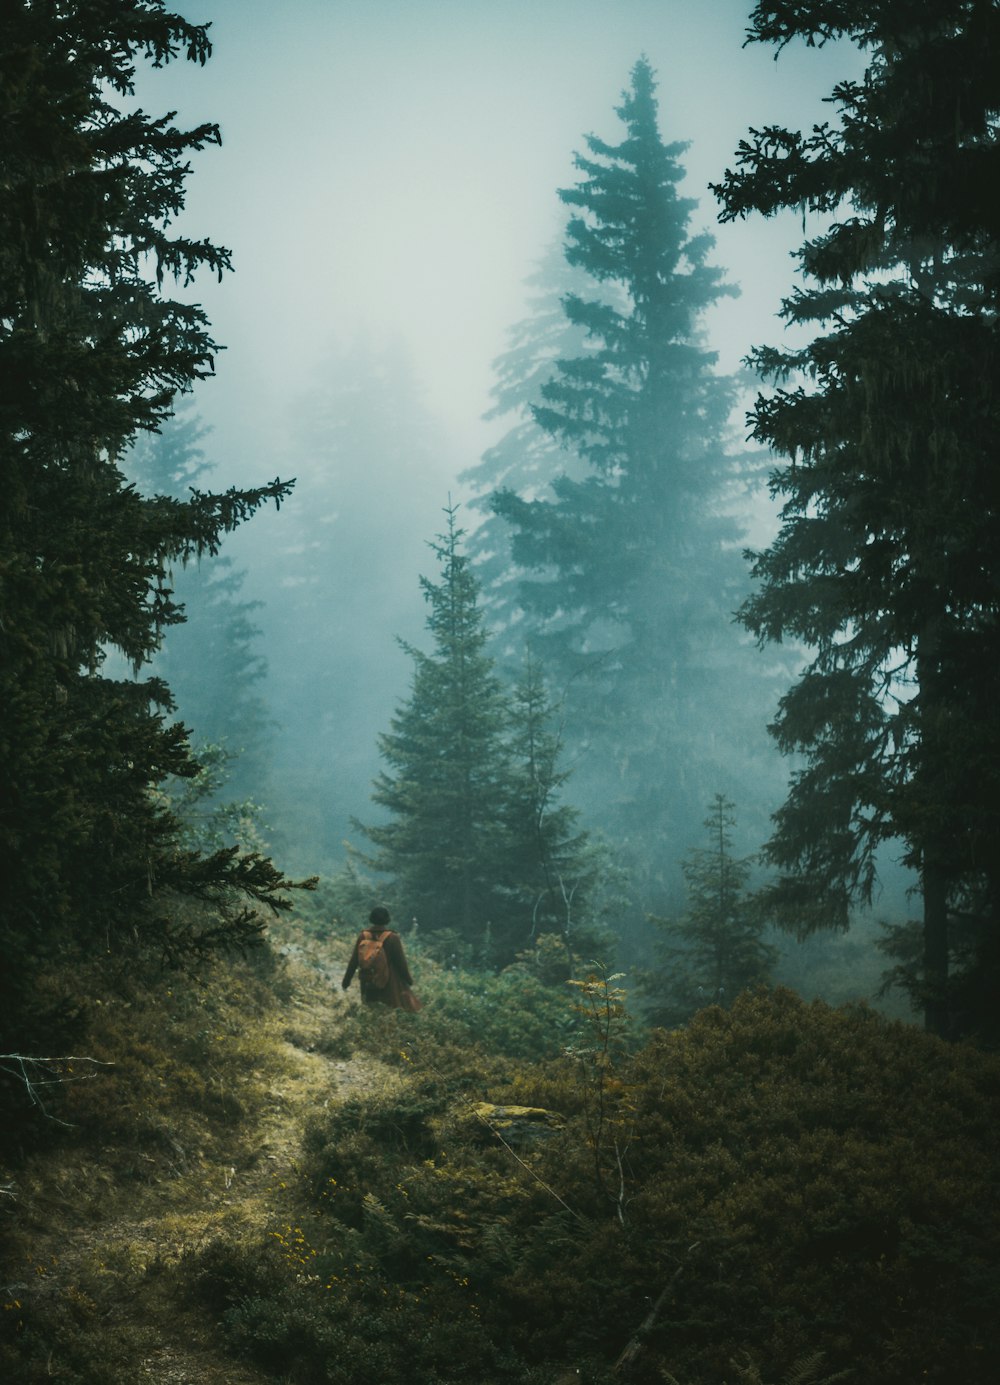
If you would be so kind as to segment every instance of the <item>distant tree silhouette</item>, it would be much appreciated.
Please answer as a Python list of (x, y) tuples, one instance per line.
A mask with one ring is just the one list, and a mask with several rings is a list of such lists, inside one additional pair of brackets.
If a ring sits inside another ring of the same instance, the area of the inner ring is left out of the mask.
[(375, 739), (390, 717), (399, 685), (407, 674), (407, 659), (392, 638), (418, 639), (424, 623), (417, 578), (426, 551), (425, 538), (438, 525), (433, 478), (442, 465), (443, 445), (404, 352), (361, 342), (331, 352), (317, 363), (313, 379), (291, 408), (285, 444), (288, 469), (298, 478), (282, 522), (254, 552), (243, 591), (264, 602), (253, 618), (264, 633), (269, 666), (262, 690), (277, 726), (272, 736), (273, 770), (268, 797), (282, 856), (334, 870), (342, 864), (351, 817), (363, 814), (378, 761)]
[[(254, 618), (264, 603), (241, 599), (247, 571), (234, 569), (229, 556), (208, 556), (174, 564), (169, 576), (173, 599), (184, 611), (184, 623), (171, 627), (152, 663), (152, 671), (169, 683), (179, 716), (189, 728), (197, 755), (202, 746), (212, 745), (212, 781), (223, 796), (265, 799), (270, 766), (273, 719), (260, 690), (267, 674), (267, 659), (261, 651), (261, 631)], [(159, 433), (145, 437), (124, 459), (123, 468), (147, 495), (163, 494), (186, 500), (194, 482), (211, 469), (201, 445), (210, 432), (193, 413), (190, 401), (181, 401), (173, 417), (162, 425)]]
[[(586, 154), (577, 156), (579, 183), (559, 194), (571, 211), (564, 252), (573, 287), (562, 294), (563, 331), (558, 331), (549, 307), (504, 359), (497, 406), (524, 410), (528, 398), (536, 441), (530, 452), (517, 434), (529, 428), (526, 419), (486, 458), (475, 479), (484, 486), (491, 472), (503, 487), (493, 497), (494, 510), (510, 527), (512, 560), (503, 617), (519, 605), (524, 619), (509, 628), (530, 642), (566, 699), (568, 736), (579, 761), (579, 791), (612, 835), (628, 845), (649, 901), (663, 908), (675, 882), (672, 874), (713, 783), (736, 774), (754, 723), (768, 716), (769, 701), (731, 624), (731, 614), (746, 592), (746, 576), (737, 547), (738, 526), (725, 510), (733, 505), (744, 461), (728, 451), (728, 423), (735, 386), (715, 372), (715, 356), (702, 343), (701, 315), (731, 289), (708, 260), (713, 239), (688, 231), (694, 203), (677, 195), (684, 144), (664, 144), (659, 132), (655, 75), (642, 58), (617, 110), (625, 130), (616, 145), (589, 135)], [(514, 448), (533, 459), (529, 476), (507, 461)], [(571, 354), (549, 355), (575, 341)]]
[(674, 919), (657, 919), (661, 934), (657, 966), (644, 973), (640, 988), (647, 998), (649, 1020), (668, 1027), (683, 1022), (707, 1004), (729, 1006), (747, 986), (766, 981), (777, 958), (777, 950), (763, 941), (764, 920), (746, 890), (751, 861), (733, 857), (731, 831), (735, 824), (732, 803), (719, 793), (715, 795), (704, 823), (710, 845), (690, 850), (683, 865), (687, 891), (686, 908)]

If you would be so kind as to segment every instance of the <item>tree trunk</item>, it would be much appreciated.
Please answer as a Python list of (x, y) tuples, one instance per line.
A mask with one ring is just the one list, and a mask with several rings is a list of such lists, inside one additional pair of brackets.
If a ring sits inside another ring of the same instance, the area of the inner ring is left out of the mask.
[[(923, 965), (924, 1021), (926, 1031), (944, 1036), (948, 1028), (948, 924), (947, 913), (948, 877), (944, 868), (941, 843), (926, 828), (920, 854), (923, 907)], [(941, 739), (943, 709), (940, 660), (941, 634), (945, 621), (945, 614), (939, 610), (928, 618), (919, 640), (916, 663), (919, 692), (921, 754), (917, 774), (922, 783), (925, 813), (929, 803), (941, 807), (943, 767), (948, 764), (948, 749)]]

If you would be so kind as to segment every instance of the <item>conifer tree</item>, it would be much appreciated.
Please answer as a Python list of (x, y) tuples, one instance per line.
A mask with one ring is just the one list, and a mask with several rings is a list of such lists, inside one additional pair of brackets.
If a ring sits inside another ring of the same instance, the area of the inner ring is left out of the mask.
[(269, 861), (228, 848), (205, 859), (180, 849), (176, 823), (148, 791), (169, 774), (194, 774), (183, 726), (169, 721), (170, 693), (157, 678), (136, 682), (101, 675), (107, 649), (116, 649), (138, 669), (157, 650), (163, 629), (181, 619), (166, 576), (172, 562), (217, 549), (222, 535), (269, 500), (280, 502), (290, 487), (285, 481), (213, 496), (196, 490), (185, 503), (164, 495), (145, 498), (125, 480), (119, 462), (139, 432), (154, 430), (169, 413), (175, 395), (211, 373), (215, 346), (202, 308), (165, 295), (164, 280), (190, 282), (200, 269), (221, 275), (230, 266), (227, 250), (170, 231), (182, 210), (189, 155), (219, 141), (219, 129), (210, 122), (188, 129), (129, 107), (139, 59), (162, 65), (180, 55), (203, 65), (211, 51), (206, 29), (165, 10), (161, 0), (68, 0), (66, 4), (7, 4), (0, 15), (0, 160), (4, 189), (0, 205), (0, 596), (0, 870), (3, 983), (0, 1011), (16, 1042), (26, 1041), (32, 971), (67, 946), (111, 954), (137, 937), (168, 955), (256, 937), (260, 925), (240, 903), (204, 931), (176, 927), (166, 897), (179, 893), (224, 902), (234, 897), (279, 905), (282, 877)]
[(646, 891), (662, 908), (673, 861), (678, 860), (711, 782), (732, 774), (740, 753), (742, 719), (750, 702), (731, 616), (745, 590), (735, 522), (726, 515), (739, 465), (725, 447), (735, 387), (714, 372), (715, 357), (701, 341), (701, 315), (730, 289), (708, 261), (712, 237), (688, 233), (694, 202), (677, 194), (684, 144), (665, 144), (659, 134), (655, 76), (645, 58), (636, 64), (618, 112), (625, 129), (619, 144), (588, 136), (588, 153), (575, 158), (581, 180), (559, 194), (571, 211), (564, 254), (582, 286), (562, 298), (566, 323), (586, 340), (585, 349), (556, 361), (532, 408), (535, 426), (570, 459), (547, 493), (499, 491), (494, 508), (512, 527), (512, 550), (527, 637), (566, 697), (568, 720), (588, 801), (601, 801), (605, 826), (641, 861)]
[(391, 815), (382, 825), (358, 826), (379, 850), (365, 860), (371, 868), (394, 876), (393, 895), (423, 928), (457, 930), (466, 940), (481, 942), (487, 923), (504, 931), (509, 907), (502, 902), (508, 859), (506, 811), (510, 758), (506, 742), (506, 707), (501, 684), (485, 651), (486, 636), (478, 606), (478, 585), (460, 545), (463, 532), (457, 527), (455, 508), (448, 508), (448, 529), (432, 546), (442, 568), (439, 583), (421, 576), (420, 584), (429, 607), (426, 624), (435, 644), (430, 655), (404, 644), (414, 664), (412, 693), (391, 719), (391, 730), (379, 738), (380, 753), (389, 768), (376, 779), (371, 798)]
[(611, 870), (606, 851), (596, 845), (579, 825), (580, 812), (559, 798), (571, 772), (562, 767), (562, 733), (553, 726), (560, 709), (554, 704), (539, 661), (528, 653), (509, 700), (511, 768), (508, 814), (511, 866), (517, 895), (530, 909), (530, 938), (553, 933), (563, 939), (570, 969), (583, 950), (607, 949), (610, 941), (600, 929), (595, 910), (596, 897)]
[(500, 660), (513, 666), (520, 657), (524, 646), (518, 586), (529, 573), (513, 566), (510, 525), (493, 510), (497, 490), (508, 490), (525, 499), (536, 499), (545, 494), (552, 479), (568, 469), (579, 480), (586, 474), (586, 465), (566, 451), (558, 438), (538, 426), (533, 412), (558, 371), (558, 361), (584, 355), (592, 348), (583, 325), (569, 321), (563, 306), (567, 294), (581, 295), (588, 283), (588, 275), (567, 263), (561, 241), (550, 249), (526, 283), (529, 294), (529, 315), (508, 331), (508, 347), (493, 363), (492, 405), (485, 420), (512, 419), (506, 433), (460, 478), (474, 489), (473, 508), (483, 516), (468, 540), (468, 552), (483, 590), (482, 604)]
[(999, 976), (996, 920), (1000, 883), (1000, 721), (995, 690), (1000, 663), (1000, 513), (995, 444), (1000, 419), (998, 317), (1000, 234), (994, 191), (999, 174), (1000, 32), (996, 4), (949, 0), (914, 7), (860, 0), (837, 4), (759, 3), (752, 14), (751, 40), (778, 44), (847, 38), (871, 54), (863, 80), (838, 83), (831, 99), (840, 119), (805, 134), (774, 128), (752, 130), (719, 188), (724, 219), (795, 206), (833, 219), (799, 251), (800, 268), (811, 286), (794, 290), (783, 307), (787, 322), (813, 327), (815, 338), (801, 349), (759, 348), (752, 359), (775, 392), (761, 397), (752, 416), (755, 436), (788, 461), (773, 474), (772, 489), (785, 503), (777, 542), (753, 559), (759, 589), (742, 610), (742, 621), (763, 642), (799, 638), (814, 649), (809, 667), (784, 698), (774, 729), (780, 748), (805, 754), (766, 852), (782, 875), (769, 897), (777, 919), (800, 934), (822, 926), (847, 927), (851, 905), (872, 900), (881, 848), (898, 840), (923, 897), (921, 992), (929, 1029), (979, 1028), (985, 1012), (964, 1014), (948, 975), (957, 920), (966, 946), (972, 922), (971, 971)]
[(378, 850), (362, 858), (367, 866), (392, 877), (390, 896), (406, 918), (414, 915), (422, 929), (454, 932), (486, 962), (506, 964), (538, 934), (558, 932), (570, 950), (591, 933), (590, 905), (607, 864), (578, 826), (578, 813), (559, 801), (566, 774), (559, 766), (560, 739), (552, 729), (554, 710), (537, 661), (529, 660), (515, 690), (508, 693), (488, 655), (477, 580), (462, 544), (454, 507), (447, 510), (448, 529), (432, 547), (440, 562), (440, 581), (421, 578), (434, 648), (430, 655), (403, 643), (415, 666), (411, 694), (392, 717), (391, 730), (378, 741), (387, 768), (375, 781), (372, 797), (390, 816), (384, 824), (356, 825)]
[(733, 803), (716, 793), (704, 824), (711, 845), (689, 851), (683, 866), (687, 890), (687, 908), (677, 920), (657, 919), (662, 932), (659, 966), (642, 977), (642, 990), (649, 998), (648, 1018), (656, 1024), (677, 1025), (708, 1004), (729, 1006), (743, 989), (766, 980), (778, 954), (775, 949), (763, 941), (764, 921), (745, 889), (750, 871), (750, 858), (735, 858), (732, 851)]

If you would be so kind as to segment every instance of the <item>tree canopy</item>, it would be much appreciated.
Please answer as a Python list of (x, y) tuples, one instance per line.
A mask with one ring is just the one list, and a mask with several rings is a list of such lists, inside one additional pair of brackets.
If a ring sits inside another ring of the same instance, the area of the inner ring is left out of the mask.
[[(580, 783), (611, 834), (628, 843), (648, 891), (662, 908), (666, 884), (725, 762), (729, 774), (740, 757), (739, 721), (752, 698), (733, 698), (742, 653), (730, 620), (746, 589), (732, 511), (743, 460), (728, 452), (728, 421), (735, 397), (734, 383), (715, 372), (716, 357), (703, 343), (702, 314), (732, 289), (709, 261), (713, 238), (689, 230), (695, 202), (678, 194), (685, 144), (665, 144), (660, 134), (656, 81), (648, 60), (639, 60), (617, 110), (623, 129), (617, 144), (589, 135), (586, 153), (577, 155), (578, 183), (558, 194), (571, 213), (566, 231), (561, 336), (541, 303), (535, 335), (503, 359), (501, 406), (523, 408), (525, 387), (535, 389), (531, 417), (544, 442), (532, 448), (529, 473), (510, 469), (507, 447), (493, 450), (475, 476), (481, 484), (491, 468), (503, 487), (493, 496), (494, 509), (510, 526), (520, 627), (566, 694), (568, 728), (580, 760)], [(511, 441), (524, 452), (519, 424)], [(551, 360), (552, 346), (573, 352)]]
[(157, 430), (179, 394), (212, 373), (216, 344), (202, 308), (166, 294), (167, 281), (189, 284), (202, 269), (221, 276), (231, 265), (228, 250), (171, 229), (183, 210), (189, 155), (220, 142), (217, 125), (178, 128), (171, 113), (155, 118), (132, 106), (137, 65), (143, 59), (158, 67), (180, 56), (203, 65), (211, 51), (206, 26), (192, 24), (154, 0), (78, 3), (8, 5), (0, 18), (0, 162), (5, 190), (0, 209), (0, 629), (0, 865), (5, 1019), (24, 1037), (17, 1004), (32, 966), (64, 945), (109, 950), (137, 934), (169, 953), (254, 935), (257, 925), (241, 906), (209, 934), (173, 931), (164, 893), (226, 900), (238, 894), (277, 905), (283, 878), (270, 862), (232, 847), (205, 859), (179, 849), (175, 822), (147, 790), (169, 774), (193, 775), (185, 727), (170, 720), (171, 694), (161, 680), (104, 677), (101, 670), (112, 648), (139, 670), (157, 649), (163, 629), (182, 618), (167, 581), (172, 561), (218, 550), (223, 535), (269, 500), (280, 504), (291, 484), (280, 480), (246, 490), (143, 497), (125, 478), (119, 462), (138, 434)]
[[(260, 690), (267, 677), (268, 661), (261, 651), (261, 630), (256, 622), (263, 603), (243, 597), (246, 570), (235, 569), (231, 558), (222, 553), (214, 558), (174, 563), (169, 573), (171, 597), (183, 610), (183, 621), (170, 627), (151, 665), (151, 671), (168, 683), (180, 717), (191, 729), (197, 759), (204, 759), (204, 746), (212, 745), (213, 779), (224, 783), (229, 797), (257, 798), (265, 794), (271, 762), (270, 739), (274, 722)], [(211, 470), (202, 445), (211, 432), (192, 411), (191, 399), (182, 399), (173, 417), (155, 434), (146, 434), (123, 461), (123, 469), (143, 493), (185, 498), (204, 473)]]
[(815, 329), (813, 341), (799, 349), (758, 348), (751, 358), (774, 392), (761, 396), (751, 417), (755, 437), (789, 460), (772, 475), (772, 491), (783, 500), (781, 532), (772, 547), (752, 557), (759, 588), (742, 609), (742, 621), (762, 641), (801, 639), (815, 651), (805, 673), (784, 698), (773, 730), (782, 748), (805, 754), (766, 852), (783, 875), (770, 897), (778, 917), (800, 933), (822, 925), (846, 926), (850, 904), (872, 899), (881, 847), (901, 839), (903, 859), (917, 872), (924, 903), (924, 950), (918, 985), (931, 1028), (981, 1024), (949, 982), (949, 929), (961, 918), (974, 920), (973, 971), (996, 954), (995, 922), (1000, 874), (1000, 730), (995, 692), (1000, 664), (998, 609), (997, 303), (1000, 286), (997, 113), (1000, 108), (1000, 21), (995, 4), (940, 0), (923, 6), (864, 3), (759, 4), (752, 14), (750, 40), (782, 45), (797, 37), (813, 44), (846, 37), (871, 52), (863, 80), (838, 83), (831, 99), (839, 118), (803, 133), (771, 127), (751, 131), (719, 187), (724, 219), (795, 206), (834, 219), (799, 250), (800, 270), (811, 286), (794, 290), (783, 304), (785, 321)]
[(573, 921), (582, 922), (602, 864), (576, 825), (577, 813), (559, 802), (559, 790), (567, 775), (559, 769), (559, 737), (551, 729), (553, 708), (537, 662), (529, 660), (515, 691), (508, 692), (486, 650), (487, 636), (479, 603), (479, 584), (462, 544), (454, 507), (447, 510), (448, 528), (432, 546), (440, 564), (440, 581), (421, 578), (434, 650), (429, 654), (405, 644), (415, 666), (410, 697), (400, 704), (378, 746), (387, 768), (376, 779), (371, 798), (389, 814), (386, 822), (358, 826), (378, 850), (363, 858), (370, 867), (391, 876), (391, 900), (428, 931), (453, 933), (487, 962), (507, 962), (537, 934), (559, 932), (570, 946)]
[(733, 856), (732, 830), (735, 825), (734, 805), (721, 794), (714, 795), (704, 824), (709, 846), (690, 849), (683, 864), (687, 893), (687, 907), (675, 918), (655, 920), (662, 931), (656, 965), (641, 976), (640, 987), (646, 998), (645, 1016), (651, 1023), (670, 1026), (689, 1021), (697, 1011), (711, 1005), (730, 1006), (742, 991), (767, 982), (778, 952), (763, 940), (765, 923), (747, 888), (752, 860)]

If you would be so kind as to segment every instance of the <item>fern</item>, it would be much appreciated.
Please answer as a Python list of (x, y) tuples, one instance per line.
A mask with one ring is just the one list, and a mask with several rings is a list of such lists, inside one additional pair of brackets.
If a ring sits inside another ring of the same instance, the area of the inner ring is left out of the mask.
[[(832, 1374), (820, 1374), (825, 1357), (825, 1353), (819, 1349), (798, 1359), (782, 1379), (781, 1385), (834, 1385), (834, 1382), (846, 1381), (852, 1372), (845, 1370), (838, 1371)], [(762, 1376), (759, 1368), (748, 1352), (743, 1354), (742, 1361), (733, 1359), (732, 1364), (737, 1373), (738, 1385), (767, 1385)]]

